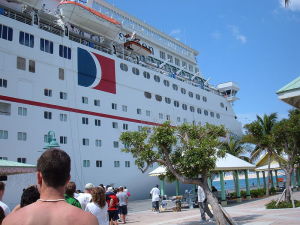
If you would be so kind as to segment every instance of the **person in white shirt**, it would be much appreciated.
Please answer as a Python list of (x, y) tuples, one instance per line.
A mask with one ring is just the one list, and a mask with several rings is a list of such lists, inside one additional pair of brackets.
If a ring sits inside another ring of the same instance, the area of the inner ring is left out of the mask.
[(85, 210), (87, 204), (91, 202), (92, 198), (91, 192), (94, 187), (96, 187), (91, 183), (89, 183), (85, 185), (85, 192), (83, 193), (81, 193), (76, 197), (77, 199), (80, 203), (83, 210)]
[(160, 194), (160, 190), (158, 189), (158, 185), (156, 185), (150, 192), (150, 194), (152, 198), (152, 207), (153, 207), (155, 211), (159, 212), (159, 206)]
[(4, 212), (6, 217), (10, 212), (10, 210), (8, 206), (3, 202), (2, 203), (3, 194), (4, 196), (5, 187), (5, 183), (1, 181), (0, 182), (0, 208), (1, 206)]
[(108, 212), (108, 206), (106, 201), (106, 197), (104, 188), (100, 187), (96, 187), (91, 190), (92, 200), (92, 202), (88, 203), (86, 206), (85, 211), (92, 213), (93, 215), (97, 217), (99, 225), (109, 225)]
[(205, 193), (202, 187), (200, 186), (198, 186), (198, 191), (197, 189), (198, 196), (198, 200), (201, 216), (202, 221), (206, 221), (205, 212), (211, 219), (211, 220), (213, 219), (213, 215), (208, 207), (208, 205)]
[(116, 196), (119, 200), (119, 212), (121, 215), (122, 220), (124, 224), (126, 223), (127, 207), (128, 201), (128, 197), (127, 192), (125, 192), (123, 187), (121, 187), (123, 186), (119, 187), (119, 191)]

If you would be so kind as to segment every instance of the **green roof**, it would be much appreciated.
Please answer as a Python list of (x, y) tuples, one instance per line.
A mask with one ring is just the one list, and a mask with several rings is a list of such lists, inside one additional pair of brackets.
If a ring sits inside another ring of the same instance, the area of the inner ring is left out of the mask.
[(286, 92), (291, 91), (298, 89), (300, 89), (300, 76), (288, 84), (286, 85), (276, 92), (278, 94)]
[(4, 176), (11, 175), (28, 173), (32, 173), (36, 172), (36, 166), (34, 165), (22, 163), (12, 161), (4, 160), (0, 160), (0, 176)]
[(22, 163), (12, 161), (4, 160), (0, 160), (0, 167), (26, 167), (33, 168), (37, 167), (35, 165)]

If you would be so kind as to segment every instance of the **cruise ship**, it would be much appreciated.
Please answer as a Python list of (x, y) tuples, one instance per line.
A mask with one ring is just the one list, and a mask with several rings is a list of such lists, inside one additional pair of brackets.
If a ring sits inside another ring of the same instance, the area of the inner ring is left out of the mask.
[[(48, 140), (48, 132), (53, 131), (61, 149), (65, 150), (72, 158), (72, 179), (76, 182), (78, 189), (83, 189), (85, 183), (124, 185), (131, 191), (133, 198), (140, 199), (148, 197), (150, 188), (158, 182), (157, 178), (149, 177), (147, 173), (143, 174), (138, 170), (131, 155), (121, 152), (122, 144), (119, 140), (120, 134), (125, 131), (136, 131), (145, 126), (158, 126), (168, 119), (174, 126), (184, 123), (209, 123), (218, 125), (223, 124), (232, 134), (241, 135), (241, 124), (237, 119), (232, 106), (239, 88), (234, 82), (226, 82), (213, 87), (203, 76), (196, 62), (198, 52), (190, 47), (121, 10), (103, 0), (62, 1), (54, 0), (0, 0), (0, 159), (16, 161), (24, 163), (35, 164)], [(17, 202), (24, 184), (35, 182), (34, 175), (26, 179), (19, 175), (17, 179), (9, 176), (6, 198), (10, 204)]]

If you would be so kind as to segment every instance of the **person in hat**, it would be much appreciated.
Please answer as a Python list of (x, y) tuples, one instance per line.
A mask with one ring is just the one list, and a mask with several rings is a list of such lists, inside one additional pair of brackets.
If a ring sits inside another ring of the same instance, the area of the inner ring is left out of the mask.
[(82, 209), (85, 210), (88, 203), (91, 202), (92, 198), (91, 192), (92, 190), (95, 186), (91, 183), (87, 183), (85, 186), (85, 189), (84, 193), (80, 193), (77, 197), (77, 201), (78, 200), (80, 204)]

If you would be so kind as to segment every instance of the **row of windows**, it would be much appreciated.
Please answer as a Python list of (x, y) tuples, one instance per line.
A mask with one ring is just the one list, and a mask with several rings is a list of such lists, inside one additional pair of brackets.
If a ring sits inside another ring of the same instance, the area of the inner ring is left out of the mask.
[[(83, 160), (83, 167), (90, 167), (91, 165), (91, 161), (89, 160)], [(96, 160), (95, 162), (96, 167), (102, 167), (103, 165), (102, 160)], [(119, 166), (120, 168), (120, 161), (114, 161), (114, 167), (118, 168)], [(130, 161), (125, 161), (124, 166), (126, 167), (124, 168), (129, 168), (130, 166)]]
[[(22, 70), (26, 70), (26, 59), (22, 57), (19, 57), (18, 55), (17, 60), (17, 69)], [(28, 71), (34, 73), (35, 73), (35, 61), (33, 60), (28, 60)]]
[[(22, 141), (26, 141), (27, 139), (27, 133), (25, 132), (17, 132), (17, 140)], [(8, 131), (6, 130), (0, 130), (0, 139), (8, 139)]]
[[(180, 88), (181, 93), (185, 95), (187, 92), (189, 97), (193, 98), (194, 96), (195, 95), (195, 97), (197, 100), (201, 100), (201, 96), (199, 94), (195, 94), (194, 93), (190, 91), (186, 91), (186, 89), (184, 88)], [(126, 64), (122, 63), (120, 65), (121, 70), (125, 71), (126, 72), (128, 71), (128, 67)], [(134, 67), (132, 67), (132, 70), (133, 74), (138, 75), (140, 74), (139, 69)], [(161, 81), (161, 80), (160, 76), (156, 75), (154, 75), (153, 78), (155, 82), (160, 83)], [(143, 73), (144, 78), (149, 79), (151, 77), (149, 72), (145, 71)], [(176, 84), (172, 84), (172, 88), (174, 91), (178, 91), (179, 89), (178, 85)], [(163, 84), (167, 87), (171, 86), (169, 81), (167, 80), (163, 80)], [(202, 100), (205, 102), (207, 102), (207, 97), (203, 96), (202, 95)]]
[(0, 24), (0, 38), (4, 39), (5, 40), (12, 41), (13, 37), (13, 29), (10, 27)]

